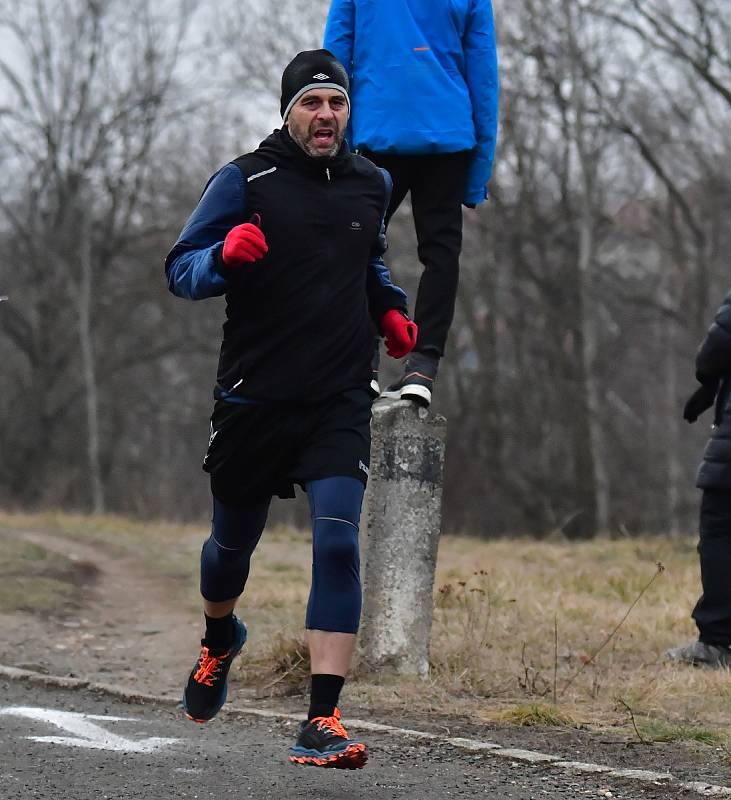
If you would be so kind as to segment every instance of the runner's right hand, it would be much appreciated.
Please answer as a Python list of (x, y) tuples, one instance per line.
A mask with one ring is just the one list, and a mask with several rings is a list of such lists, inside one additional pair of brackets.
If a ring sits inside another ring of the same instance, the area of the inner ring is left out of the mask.
[(224, 241), (222, 256), (222, 260), (227, 267), (236, 268), (248, 263), (252, 263), (262, 258), (269, 251), (263, 231), (255, 224), (248, 222), (237, 226), (230, 230)]

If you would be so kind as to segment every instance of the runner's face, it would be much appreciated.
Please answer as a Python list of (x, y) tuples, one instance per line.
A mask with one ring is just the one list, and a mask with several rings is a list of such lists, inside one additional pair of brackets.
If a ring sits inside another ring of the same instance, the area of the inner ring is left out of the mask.
[(342, 142), (348, 118), (348, 105), (343, 93), (330, 89), (315, 89), (305, 93), (290, 110), (286, 124), (292, 137), (307, 154), (314, 157), (331, 157), (337, 154)]

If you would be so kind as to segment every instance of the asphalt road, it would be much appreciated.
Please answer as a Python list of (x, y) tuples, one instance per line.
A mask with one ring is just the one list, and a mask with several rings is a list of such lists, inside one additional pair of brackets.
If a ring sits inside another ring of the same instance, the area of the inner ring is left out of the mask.
[(225, 715), (206, 725), (193, 724), (171, 708), (133, 705), (94, 693), (43, 688), (13, 681), (0, 683), (0, 797), (4, 800), (43, 798), (50, 800), (166, 800), (224, 798), (343, 800), (435, 800), (488, 797), (500, 800), (595, 797), (671, 799), (699, 796), (666, 786), (640, 785), (595, 775), (576, 776), (538, 765), (530, 765), (482, 754), (474, 755), (438, 742), (414, 740), (400, 735), (368, 732), (364, 737), (371, 757), (366, 769), (358, 771), (329, 770), (291, 765), (285, 756), (294, 736), (295, 724), (252, 717), (243, 719)]

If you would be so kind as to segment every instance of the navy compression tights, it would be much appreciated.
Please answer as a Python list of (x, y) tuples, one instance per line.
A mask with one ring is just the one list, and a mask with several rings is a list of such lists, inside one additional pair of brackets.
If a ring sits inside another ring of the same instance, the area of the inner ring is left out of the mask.
[[(306, 628), (347, 633), (357, 633), (361, 608), (361, 591), (359, 567), (358, 527), (364, 491), (363, 485), (357, 478), (333, 477), (306, 483), (311, 513), (313, 537), (312, 581), (306, 616)], [(250, 560), (263, 531), (269, 508), (269, 499), (255, 506), (242, 508), (224, 505), (214, 498), (212, 533), (203, 546), (201, 556), (201, 593), (207, 601), (220, 602), (238, 597), (243, 591), (249, 574)]]

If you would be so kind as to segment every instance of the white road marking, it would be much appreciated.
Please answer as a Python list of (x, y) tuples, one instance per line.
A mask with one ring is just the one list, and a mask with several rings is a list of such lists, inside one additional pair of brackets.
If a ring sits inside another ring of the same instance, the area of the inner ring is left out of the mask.
[[(410, 738), (437, 741), (468, 752), (482, 751), (487, 758), (509, 749), (511, 761), (544, 762), (547, 768), (590, 774), (600, 774), (609, 778), (616, 777), (639, 783), (664, 783), (674, 788), (684, 789), (702, 796), (731, 797), (731, 788), (700, 781), (683, 781), (668, 773), (656, 773), (645, 770), (616, 769), (607, 765), (565, 760), (549, 754), (512, 748), (506, 748), (497, 743), (458, 737), (449, 738), (439, 734), (402, 728), (350, 718), (346, 721), (349, 728), (386, 733)], [(79, 679), (43, 675), (32, 671), (0, 664), (0, 676), (14, 680), (67, 689), (86, 690), (91, 687), (112, 697), (120, 697), (128, 701), (132, 698), (168, 707), (179, 702), (162, 696), (134, 693), (121, 688)], [(303, 716), (263, 709), (229, 707), (222, 712), (234, 716), (251, 716), (273, 720), (288, 720), (299, 723)], [(179, 741), (173, 739), (156, 741), (168, 743)], [(0, 714), (7, 713), (11, 709), (0, 709)], [(105, 717), (106, 720), (122, 719)], [(90, 714), (86, 718), (97, 718)]]
[(128, 721), (138, 721), (117, 717), (85, 714), (30, 707), (0, 707), (0, 715), (12, 715), (52, 725), (75, 736), (28, 736), (24, 738), (34, 741), (90, 749), (107, 750), (126, 753), (150, 753), (177, 742), (179, 739), (169, 738), (151, 737), (139, 740), (132, 740), (113, 734), (90, 720), (101, 720), (109, 722)]

